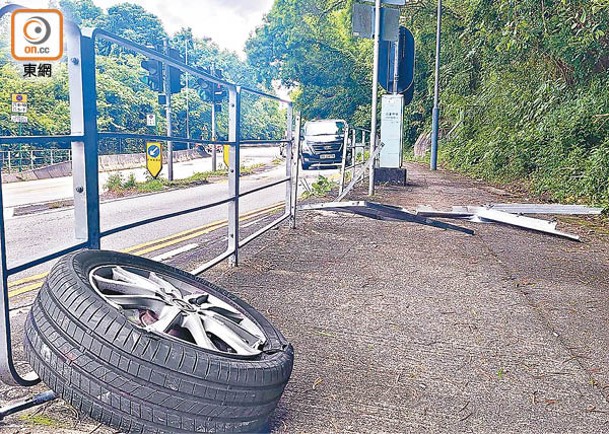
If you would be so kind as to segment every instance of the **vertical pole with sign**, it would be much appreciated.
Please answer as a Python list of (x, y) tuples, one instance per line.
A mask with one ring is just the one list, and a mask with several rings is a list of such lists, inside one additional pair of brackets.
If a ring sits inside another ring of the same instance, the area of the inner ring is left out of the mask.
[(148, 171), (152, 177), (156, 179), (162, 170), (162, 144), (158, 142), (146, 142), (146, 166)]
[[(171, 116), (172, 108), (171, 99), (172, 99), (170, 75), (170, 65), (166, 63), (165, 66), (165, 78), (164, 76), (165, 83), (166, 105), (167, 134), (168, 138), (172, 136), (172, 120)], [(168, 181), (173, 181), (173, 144), (171, 140), (167, 140), (167, 145), (167, 163), (168, 167), (167, 174)], [(169, 54), (169, 45), (166, 39), (164, 43), (166, 54)]]
[[(375, 0), (375, 13), (374, 17), (375, 21), (374, 30), (374, 54), (373, 69), (372, 92), (371, 131), (371, 143), (370, 154), (373, 155), (376, 148), (377, 109), (378, 101), (378, 84), (379, 62), (380, 35), (381, 31), (381, 18), (380, 14), (381, 6), (381, 0)], [(370, 157), (369, 178), (369, 194), (370, 196), (374, 195), (374, 171), (375, 159)]]
[[(18, 135), (22, 137), (22, 123), (27, 123), (27, 118), (25, 115), (27, 112), (27, 105), (28, 101), (27, 94), (16, 93), (11, 95), (11, 102), (12, 112), (17, 114), (12, 116), (13, 121), (18, 123)], [(18, 169), (20, 173), (22, 170), (22, 144), (19, 142), (18, 147), (19, 160)]]

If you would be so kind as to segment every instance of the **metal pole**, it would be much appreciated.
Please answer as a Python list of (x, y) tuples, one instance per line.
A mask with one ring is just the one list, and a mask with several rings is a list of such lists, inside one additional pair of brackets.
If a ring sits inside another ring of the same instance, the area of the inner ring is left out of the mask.
[(238, 266), (239, 230), (239, 200), (240, 188), (239, 184), (240, 170), (240, 121), (241, 89), (239, 86), (230, 86), (229, 91), (229, 141), (233, 143), (229, 146), (229, 163), (228, 174), (229, 194), (234, 198), (228, 205), (228, 252), (232, 253), (229, 259), (229, 264), (234, 267)]
[[(166, 112), (167, 132), (167, 136), (172, 137), (171, 100), (170, 68), (169, 64), (165, 64), (165, 70), (164, 83), (166, 99)], [(174, 177), (173, 174), (173, 145), (171, 140), (167, 140), (167, 163), (168, 169), (167, 173), (169, 181), (172, 181)], [(167, 40), (164, 41), (165, 53), (169, 56), (169, 45)]]
[(293, 219), (292, 210), (293, 177), (292, 155), (293, 149), (292, 137), (293, 139), (293, 105), (289, 104), (287, 109), (286, 130), (285, 136), (287, 141), (286, 148), (286, 177), (291, 179), (286, 185), (285, 213), (290, 215)]
[[(185, 72), (186, 84), (186, 136), (189, 140), (190, 139), (189, 116), (189, 76), (188, 72)], [(185, 37), (184, 41), (185, 45), (185, 63), (188, 64), (188, 43)], [(190, 144), (188, 144), (189, 149), (190, 148)]]
[[(341, 174), (339, 186), (339, 194), (342, 194), (344, 188), (345, 178), (345, 174), (348, 166), (347, 163), (347, 148), (349, 140), (349, 133), (348, 126), (345, 121), (344, 126), (344, 130), (343, 151), (341, 168), (340, 172)], [(352, 152), (352, 164), (353, 162), (353, 150)]]
[(400, 42), (400, 38), (398, 37), (397, 41), (393, 43), (394, 45), (394, 69), (393, 73), (394, 77), (393, 90), (393, 94), (396, 95), (398, 94), (398, 90), (399, 70), (399, 61), (398, 63), (399, 56)]
[(437, 170), (438, 137), (439, 131), (439, 85), (440, 63), (441, 35), (442, 5), (442, 0), (438, 0), (437, 19), (436, 50), (435, 80), (434, 93), (434, 105), (432, 115), (432, 142), (431, 149), (430, 170)]
[(73, 163), (72, 164), (74, 195), (75, 226), (76, 238), (80, 240), (85, 239), (90, 249), (100, 249), (100, 224), (99, 201), (97, 105), (95, 54), (95, 43), (92, 36), (93, 29), (83, 33), (82, 39), (77, 28), (72, 31), (68, 41), (68, 48), (70, 55), (68, 66), (71, 121), (71, 134), (84, 134), (83, 142), (72, 142), (71, 146)]
[[(294, 144), (291, 155), (286, 153), (286, 164), (292, 164), (294, 172), (293, 186), (292, 209), (291, 214), (292, 212), (291, 228), (296, 229), (296, 213), (298, 200), (299, 196), (298, 192), (300, 167), (300, 145), (301, 117), (300, 113), (296, 113), (296, 118)], [(289, 157), (289, 163), (287, 162)]]
[(216, 144), (214, 143), (217, 139), (216, 138), (216, 123), (215, 108), (215, 104), (212, 100), (211, 113), (211, 129), (212, 151), (212, 170), (214, 173), (217, 169), (217, 155)]
[[(373, 154), (376, 147), (377, 110), (378, 100), (378, 85), (379, 63), (380, 34), (381, 30), (381, 0), (375, 0), (375, 24), (374, 47), (374, 60), (373, 67), (372, 90), (371, 136), (371, 155)], [(374, 195), (374, 166), (375, 162), (372, 158), (370, 161), (369, 176), (369, 194), (370, 196)]]

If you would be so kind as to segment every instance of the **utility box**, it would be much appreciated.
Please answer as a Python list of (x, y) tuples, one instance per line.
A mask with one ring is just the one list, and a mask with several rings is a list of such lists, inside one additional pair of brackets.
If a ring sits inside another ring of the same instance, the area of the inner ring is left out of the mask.
[(382, 100), (381, 129), (381, 141), (384, 145), (380, 154), (380, 162), (379, 166), (382, 168), (402, 168), (403, 144), (403, 119), (404, 99), (404, 95), (383, 95)]

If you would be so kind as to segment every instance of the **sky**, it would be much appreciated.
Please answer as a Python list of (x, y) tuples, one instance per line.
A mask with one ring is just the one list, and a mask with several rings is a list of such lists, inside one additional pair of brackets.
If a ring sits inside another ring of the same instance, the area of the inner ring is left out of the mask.
[[(159, 17), (170, 34), (177, 32), (181, 27), (191, 27), (195, 36), (200, 37), (209, 37), (221, 47), (234, 51), (242, 56), (245, 43), (251, 33), (262, 21), (263, 15), (271, 9), (274, 0), (131, 0), (93, 0), (96, 5), (106, 9), (111, 6), (119, 3), (128, 2), (138, 4)], [(27, 7), (47, 7), (49, 0), (14, 0), (14, 2)], [(0, 5), (6, 3), (6, 0), (0, 0)]]

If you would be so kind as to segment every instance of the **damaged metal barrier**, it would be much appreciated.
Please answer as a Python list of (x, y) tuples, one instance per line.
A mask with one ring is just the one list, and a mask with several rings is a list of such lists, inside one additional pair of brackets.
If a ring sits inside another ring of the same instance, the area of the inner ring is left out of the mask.
[(335, 202), (314, 204), (300, 205), (297, 210), (314, 210), (331, 211), (355, 214), (379, 220), (392, 221), (405, 221), (465, 233), (469, 235), (473, 235), (474, 231), (470, 229), (435, 220), (422, 216), (411, 213), (400, 207), (364, 201), (352, 201), (350, 202)]
[(417, 208), (416, 215), (423, 217), (447, 218), (462, 219), (484, 223), (492, 222), (505, 224), (525, 229), (544, 233), (580, 242), (580, 236), (556, 230), (557, 222), (524, 216), (524, 214), (545, 214), (568, 215), (600, 215), (603, 208), (594, 208), (581, 205), (539, 204), (516, 204), (492, 204), (484, 206), (455, 206), (449, 211), (436, 210), (430, 207), (421, 206)]

